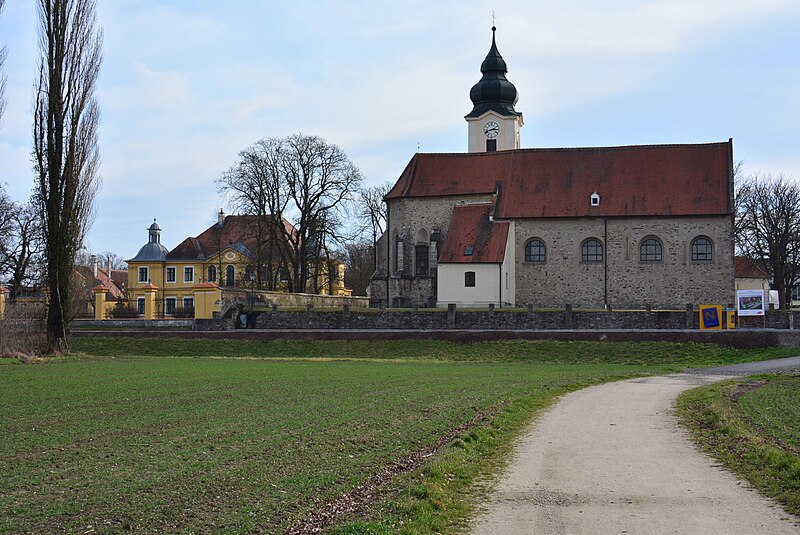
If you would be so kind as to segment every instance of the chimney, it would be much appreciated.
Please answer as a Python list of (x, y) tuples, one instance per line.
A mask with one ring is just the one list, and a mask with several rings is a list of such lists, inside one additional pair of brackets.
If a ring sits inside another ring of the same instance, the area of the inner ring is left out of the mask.
[(222, 209), (221, 208), (218, 214), (218, 224), (219, 226), (223, 226), (224, 225), (225, 215)]
[(106, 273), (109, 278), (111, 277), (111, 273), (112, 263), (111, 258), (109, 255), (107, 258), (107, 264), (108, 268)]
[(89, 258), (89, 266), (91, 270), (94, 277), (97, 277), (98, 261), (98, 260), (97, 256), (93, 254)]

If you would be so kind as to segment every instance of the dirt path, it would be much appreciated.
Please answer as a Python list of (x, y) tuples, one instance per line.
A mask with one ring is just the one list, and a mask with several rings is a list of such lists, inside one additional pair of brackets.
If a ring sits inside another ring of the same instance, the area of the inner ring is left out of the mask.
[(787, 514), (718, 466), (714, 460), (698, 452), (672, 414), (672, 403), (682, 391), (725, 377), (681, 374), (605, 384), (569, 394), (539, 420), (528, 435), (522, 439), (507, 471), (484, 507), (487, 511), (474, 521), (474, 534), (700, 534), (707, 535), (800, 534), (800, 529)]

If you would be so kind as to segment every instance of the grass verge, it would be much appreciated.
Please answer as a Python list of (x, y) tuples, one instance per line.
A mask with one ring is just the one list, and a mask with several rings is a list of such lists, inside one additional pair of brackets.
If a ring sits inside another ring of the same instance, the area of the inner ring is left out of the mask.
[(728, 381), (691, 390), (681, 395), (678, 400), (679, 415), (704, 449), (722, 462), (730, 470), (744, 478), (763, 493), (781, 502), (790, 513), (800, 516), (800, 376), (764, 375)]

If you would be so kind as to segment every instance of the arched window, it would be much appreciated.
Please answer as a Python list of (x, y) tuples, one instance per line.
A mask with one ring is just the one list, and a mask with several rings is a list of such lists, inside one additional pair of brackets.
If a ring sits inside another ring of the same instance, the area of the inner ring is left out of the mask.
[(226, 275), (225, 286), (231, 287), (235, 285), (235, 269), (233, 265), (228, 265), (226, 268)]
[(603, 246), (602, 242), (595, 238), (591, 238), (584, 241), (581, 247), (581, 262), (602, 262), (604, 258), (603, 255)]
[(641, 242), (640, 247), (640, 261), (645, 262), (659, 262), (663, 260), (663, 250), (661, 241), (655, 237), (648, 237)]
[(691, 257), (692, 261), (704, 262), (713, 260), (713, 245), (710, 239), (706, 237), (699, 237), (694, 239), (691, 245)]
[(216, 282), (217, 278), (217, 270), (216, 266), (212, 265), (209, 265), (207, 273), (208, 273), (208, 277), (207, 278), (208, 282)]
[(542, 240), (535, 238), (528, 241), (525, 246), (524, 259), (528, 262), (536, 262), (541, 263), (546, 261), (546, 249)]

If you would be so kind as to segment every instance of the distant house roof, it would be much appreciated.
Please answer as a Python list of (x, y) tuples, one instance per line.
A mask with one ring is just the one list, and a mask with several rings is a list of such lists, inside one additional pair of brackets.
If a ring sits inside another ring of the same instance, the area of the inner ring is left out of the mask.
[(766, 270), (756, 262), (748, 257), (742, 256), (735, 256), (735, 277), (739, 279), (745, 278), (754, 279), (769, 279), (769, 276)]
[(509, 223), (505, 221), (492, 221), (489, 216), (492, 205), (488, 203), (459, 205), (454, 208), (449, 228), (439, 259), (439, 263), (502, 263), (505, 257), (506, 244), (509, 230)]
[[(117, 299), (121, 299), (125, 297), (124, 283), (127, 279), (127, 271), (123, 270), (112, 270), (112, 276), (109, 278), (108, 269), (98, 268), (95, 276), (91, 267), (85, 266), (75, 266), (75, 271), (79, 276), (82, 281), (82, 287), (86, 290), (92, 290), (99, 286), (104, 288), (110, 296)], [(114, 272), (117, 271), (116, 277), (119, 282), (114, 280)]]
[[(166, 254), (166, 260), (206, 260), (229, 248), (233, 249), (251, 258), (256, 247), (256, 230), (257, 216), (243, 215), (231, 215), (225, 217), (222, 225), (216, 222), (196, 237), (188, 237)], [(294, 232), (294, 228), (288, 221), (282, 220), (284, 227), (290, 232)]]
[[(498, 193), (495, 218), (534, 218), (704, 215), (729, 215), (731, 211), (732, 141), (722, 143), (586, 148), (524, 149), (479, 153), (445, 154), (415, 154), (385, 199), (390, 200), (405, 197), (432, 197)], [(590, 196), (596, 192), (600, 197), (599, 205), (591, 207)]]

